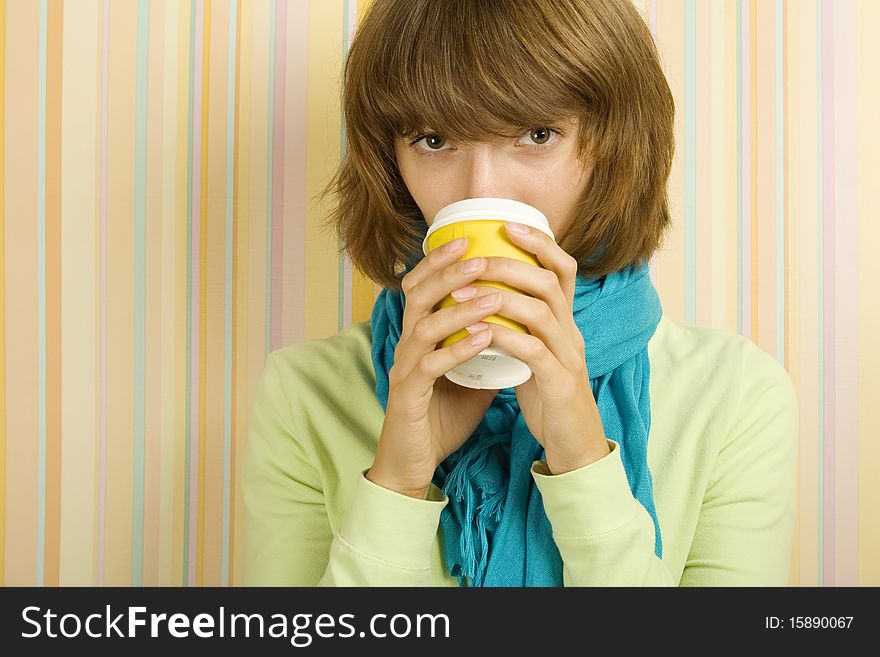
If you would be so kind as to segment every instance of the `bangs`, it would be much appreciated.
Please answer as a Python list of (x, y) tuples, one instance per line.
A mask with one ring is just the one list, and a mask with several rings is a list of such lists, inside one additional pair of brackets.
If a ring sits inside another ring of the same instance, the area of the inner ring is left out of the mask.
[(370, 68), (373, 75), (362, 81), (368, 87), (359, 91), (374, 100), (366, 106), (375, 113), (370, 124), (396, 136), (411, 136), (429, 129), (461, 143), (483, 140), (487, 135), (510, 136), (510, 127), (543, 127), (580, 117), (586, 104), (577, 91), (577, 69), (559, 55), (559, 48), (553, 48), (554, 34), (540, 12), (512, 11), (509, 5), (499, 0), (470, 1), (464, 0), (446, 0), (439, 2), (412, 2), (405, 15), (397, 16), (399, 29), (382, 39), (385, 45)]

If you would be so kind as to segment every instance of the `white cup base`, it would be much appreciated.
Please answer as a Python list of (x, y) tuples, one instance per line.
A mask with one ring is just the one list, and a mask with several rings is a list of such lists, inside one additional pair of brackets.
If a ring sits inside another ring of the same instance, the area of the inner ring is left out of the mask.
[(487, 347), (478, 354), (445, 374), (447, 379), (460, 386), (477, 389), (502, 389), (517, 386), (527, 381), (532, 376), (532, 372), (528, 365), (500, 347)]

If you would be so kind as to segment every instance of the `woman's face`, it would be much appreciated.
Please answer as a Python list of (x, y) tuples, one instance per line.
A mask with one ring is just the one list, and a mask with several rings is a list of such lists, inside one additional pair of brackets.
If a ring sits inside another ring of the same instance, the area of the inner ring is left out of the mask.
[(557, 240), (575, 216), (576, 206), (592, 174), (592, 165), (577, 161), (577, 122), (572, 121), (554, 126), (509, 129), (509, 136), (502, 137), (488, 136), (484, 141), (460, 145), (447, 141), (442, 135), (426, 131), (410, 138), (396, 137), (395, 154), (403, 180), (429, 226), (440, 209), (453, 202), (475, 197), (502, 197), (526, 203), (543, 211)]

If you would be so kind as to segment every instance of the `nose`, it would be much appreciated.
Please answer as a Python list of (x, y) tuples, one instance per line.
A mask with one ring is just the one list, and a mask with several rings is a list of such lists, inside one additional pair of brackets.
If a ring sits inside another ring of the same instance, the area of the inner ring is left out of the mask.
[(484, 143), (479, 143), (467, 149), (463, 169), (465, 198), (488, 198), (492, 197), (509, 198), (514, 198), (513, 177), (506, 164), (503, 153), (494, 144)]

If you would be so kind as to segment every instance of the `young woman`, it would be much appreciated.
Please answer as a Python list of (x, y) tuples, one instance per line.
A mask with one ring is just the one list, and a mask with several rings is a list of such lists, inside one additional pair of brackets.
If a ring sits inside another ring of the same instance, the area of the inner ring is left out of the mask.
[[(725, 331), (682, 326), (665, 317), (646, 267), (670, 225), (666, 188), (673, 152), (673, 103), (650, 33), (629, 0), (376, 0), (358, 30), (344, 70), (344, 103), (348, 146), (343, 163), (327, 190), (338, 199), (330, 218), (353, 263), (383, 287), (369, 322), (356, 323), (329, 339), (304, 341), (272, 352), (255, 393), (243, 476), (247, 585), (572, 586), (601, 585), (784, 585), (788, 582), (796, 506), (797, 397), (786, 370), (749, 340)], [(535, 230), (507, 235), (541, 262), (540, 267), (500, 257), (463, 259), (463, 243), (421, 255), (421, 242), (438, 209), (457, 200), (494, 196), (528, 203), (546, 214), (556, 241)], [(514, 389), (478, 390), (456, 386), (443, 375), (490, 344), (502, 347), (530, 365), (534, 377)], [(480, 321), (495, 312), (527, 325), (528, 334)], [(465, 327), (474, 337), (437, 350), (439, 342)], [(523, 293), (481, 286), (480, 281), (502, 281)], [(451, 292), (460, 304), (434, 311), (439, 301)]]

